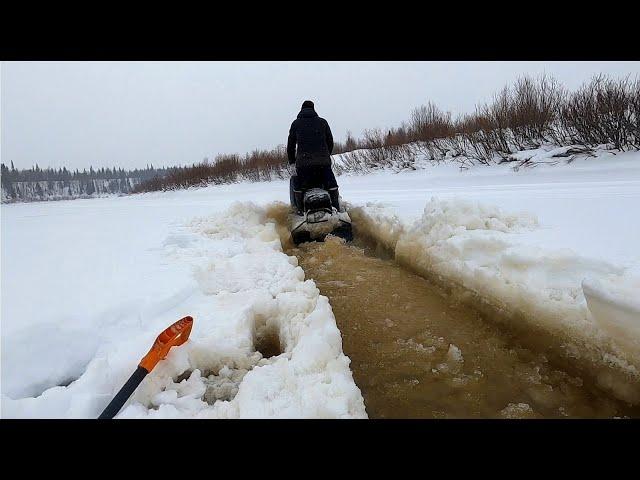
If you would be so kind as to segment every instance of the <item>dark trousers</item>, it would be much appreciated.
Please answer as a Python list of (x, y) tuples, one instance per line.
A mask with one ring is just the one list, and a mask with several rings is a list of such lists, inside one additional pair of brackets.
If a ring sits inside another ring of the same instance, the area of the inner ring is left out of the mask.
[[(322, 188), (328, 191), (330, 196), (332, 205), (340, 212), (338, 186), (333, 172), (330, 166), (309, 166), (307, 167), (296, 167), (297, 174), (296, 177), (292, 177), (294, 190), (304, 191), (313, 188)], [(303, 208), (298, 204), (298, 210)], [(292, 205), (295, 204), (292, 197)]]
[(296, 189), (301, 190), (306, 190), (312, 188), (322, 188), (329, 191), (338, 188), (337, 182), (335, 178), (334, 174), (330, 165), (326, 166), (319, 166), (297, 167), (297, 182)]

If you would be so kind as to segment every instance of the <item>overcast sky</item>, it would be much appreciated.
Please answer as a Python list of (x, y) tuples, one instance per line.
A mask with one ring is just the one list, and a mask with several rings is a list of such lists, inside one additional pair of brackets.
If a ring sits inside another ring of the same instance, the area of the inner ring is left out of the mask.
[(115, 166), (126, 168), (188, 164), (219, 153), (244, 152), (257, 148), (269, 148), (285, 143), (289, 127), (304, 99), (314, 100), (318, 114), (328, 120), (337, 140), (344, 140), (348, 129), (358, 136), (365, 128), (397, 126), (408, 118), (413, 108), (429, 100), (454, 113), (472, 112), (476, 104), (489, 100), (496, 91), (522, 74), (551, 74), (568, 87), (575, 88), (595, 73), (604, 72), (615, 76), (640, 75), (640, 62), (3, 62), (1, 69), (1, 160), (8, 166), (12, 160), (17, 168), (29, 168), (36, 162), (41, 166), (79, 168)]

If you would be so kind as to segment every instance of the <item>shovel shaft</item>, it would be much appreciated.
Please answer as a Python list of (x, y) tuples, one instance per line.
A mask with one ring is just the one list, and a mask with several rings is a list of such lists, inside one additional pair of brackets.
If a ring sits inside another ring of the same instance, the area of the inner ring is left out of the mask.
[(120, 410), (138, 386), (149, 372), (144, 368), (139, 365), (134, 372), (98, 418), (101, 419), (112, 419)]
[(116, 395), (98, 418), (101, 419), (112, 419), (116, 415), (148, 373), (152, 371), (158, 362), (164, 359), (172, 347), (184, 344), (187, 340), (190, 334), (193, 323), (193, 319), (190, 315), (182, 318), (168, 327), (159, 334), (148, 353), (143, 358), (135, 371)]

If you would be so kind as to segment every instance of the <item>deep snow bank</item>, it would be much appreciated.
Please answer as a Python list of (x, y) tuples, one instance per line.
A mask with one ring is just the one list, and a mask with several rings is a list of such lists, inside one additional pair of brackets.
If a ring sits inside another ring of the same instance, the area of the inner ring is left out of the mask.
[(171, 305), (157, 306), (160, 310), (142, 322), (121, 325), (86, 354), (92, 358), (81, 375), (69, 385), (50, 388), (37, 397), (14, 399), (2, 395), (2, 417), (96, 417), (128, 377), (159, 331), (186, 311), (194, 317), (194, 327), (189, 341), (169, 354), (143, 382), (120, 414), (120, 418), (151, 417), (244, 418), (251, 417), (366, 418), (364, 402), (349, 369), (349, 359), (342, 352), (341, 336), (326, 297), (321, 296), (311, 279), (306, 281), (296, 259), (283, 253), (274, 222), (267, 219), (264, 209), (249, 203), (237, 203), (224, 214), (198, 218), (174, 227), (164, 243), (165, 262), (191, 266), (192, 282), (183, 296)]
[[(424, 208), (423, 215), (412, 224), (404, 223), (392, 209), (380, 204), (369, 204), (349, 209), (357, 233), (372, 239), (393, 253), (397, 261), (420, 274), (448, 287), (496, 320), (504, 322), (515, 330), (535, 337), (532, 341), (550, 355), (558, 357), (583, 374), (591, 376), (599, 386), (612, 392), (619, 398), (634, 403), (640, 402), (640, 349), (627, 337), (637, 335), (637, 326), (640, 322), (640, 311), (626, 305), (627, 319), (613, 318), (613, 310), (602, 308), (592, 313), (584, 295), (582, 281), (599, 281), (609, 292), (637, 292), (639, 283), (621, 267), (577, 255), (568, 249), (551, 250), (528, 244), (519, 235), (537, 227), (538, 219), (526, 213), (507, 214), (499, 208), (480, 203), (457, 199), (443, 200), (432, 198)], [(615, 302), (616, 295), (607, 296), (610, 304)], [(606, 323), (615, 325), (619, 329), (602, 327)]]

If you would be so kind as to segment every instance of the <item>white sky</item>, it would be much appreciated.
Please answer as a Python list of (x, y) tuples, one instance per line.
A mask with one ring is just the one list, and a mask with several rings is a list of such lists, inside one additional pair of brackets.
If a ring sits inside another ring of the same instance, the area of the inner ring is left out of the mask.
[(9, 166), (12, 160), (17, 168), (29, 168), (36, 162), (41, 166), (79, 168), (116, 166), (127, 168), (188, 164), (219, 153), (243, 153), (255, 148), (269, 148), (285, 143), (290, 124), (305, 99), (313, 99), (319, 114), (328, 120), (337, 140), (344, 140), (348, 129), (358, 137), (365, 128), (397, 126), (408, 118), (413, 108), (430, 100), (453, 113), (472, 111), (476, 104), (488, 101), (496, 91), (522, 74), (551, 74), (569, 88), (575, 88), (596, 73), (603, 72), (617, 76), (640, 75), (640, 62), (237, 62), (3, 62), (1, 68), (1, 161)]

